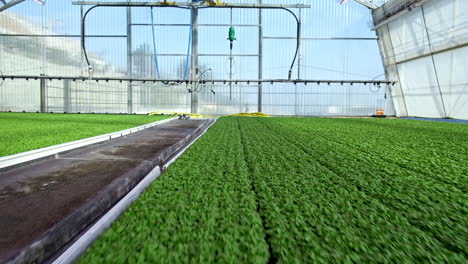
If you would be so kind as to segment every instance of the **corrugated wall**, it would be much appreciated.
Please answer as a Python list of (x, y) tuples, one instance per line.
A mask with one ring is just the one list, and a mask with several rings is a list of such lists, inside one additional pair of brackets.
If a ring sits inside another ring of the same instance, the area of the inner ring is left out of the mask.
[[(350, 0), (345, 6), (329, 0), (308, 0), (299, 2), (312, 5), (311, 9), (293, 10), (302, 22), (300, 55), (294, 69), (293, 78), (344, 80), (385, 80), (384, 72), (375, 34), (371, 29), (372, 21), (370, 10)], [(48, 0), (45, 6), (39, 6), (29, 0), (0, 14), (0, 70), (5, 74), (89, 76), (80, 43), (80, 17), (88, 9), (70, 5), (71, 1)], [(92, 10), (87, 20), (86, 45), (90, 61), (95, 70), (93, 76), (156, 77), (151, 26), (151, 8), (131, 8), (131, 42), (127, 38), (127, 8), (102, 8)], [(127, 112), (146, 113), (152, 111), (190, 111), (191, 94), (185, 84), (165, 86), (159, 83), (144, 83), (72, 81), (47, 81), (47, 111), (94, 112)], [(291, 15), (281, 10), (244, 10), (233, 9), (232, 19), (237, 35), (233, 50), (233, 79), (286, 78), (295, 49), (296, 22)], [(262, 84), (262, 111), (276, 115), (372, 115), (378, 109), (385, 109), (388, 114), (394, 113), (387, 86), (361, 85), (307, 84)], [(157, 56), (161, 78), (180, 78), (184, 70), (188, 45), (190, 11), (181, 9), (153, 8)], [(198, 57), (200, 70), (213, 69), (204, 77), (218, 79), (229, 79), (229, 43), (226, 39), (232, 12), (228, 9), (201, 9), (199, 13), (199, 34)], [(200, 85), (198, 112), (206, 114), (226, 114), (238, 112), (253, 112), (259, 109), (259, 84), (244, 84), (231, 85)], [(5, 80), (0, 87), (0, 111), (40, 111), (40, 81)], [(266, 3), (295, 4), (299, 1), (262, 1)], [(253, 3), (261, 2), (256, 0), (232, 2)], [(129, 42), (132, 56), (128, 58), (128, 46)]]

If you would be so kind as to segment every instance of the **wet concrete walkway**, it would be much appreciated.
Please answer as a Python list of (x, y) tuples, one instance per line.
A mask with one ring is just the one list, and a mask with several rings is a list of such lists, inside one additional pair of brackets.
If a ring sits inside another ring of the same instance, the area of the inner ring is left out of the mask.
[(120, 138), (89, 146), (60, 155), (54, 159), (44, 160), (0, 173), (0, 262), (12, 260), (23, 262), (43, 261), (48, 258), (105, 212), (128, 192), (156, 166), (162, 164), (197, 137), (214, 119), (192, 119), (190, 120), (175, 120)]

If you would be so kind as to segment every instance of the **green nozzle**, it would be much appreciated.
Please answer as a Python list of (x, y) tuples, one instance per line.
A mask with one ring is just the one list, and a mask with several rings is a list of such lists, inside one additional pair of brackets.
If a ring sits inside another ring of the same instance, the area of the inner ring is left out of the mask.
[(235, 30), (234, 27), (231, 26), (229, 29), (229, 36), (228, 40), (232, 41), (231, 42), (235, 40), (236, 40), (235, 34)]

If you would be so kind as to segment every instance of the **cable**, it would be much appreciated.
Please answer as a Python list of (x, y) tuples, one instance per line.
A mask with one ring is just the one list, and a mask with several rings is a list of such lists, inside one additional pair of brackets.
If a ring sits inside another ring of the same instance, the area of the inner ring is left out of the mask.
[[(236, 63), (236, 61), (233, 56), (232, 60), (233, 66), (232, 71), (232, 75), (233, 77), (237, 75), (239, 73), (237, 67), (239, 66)], [(227, 57), (226, 62), (224, 67), (226, 75), (230, 73), (230, 69), (228, 69), (228, 67), (230, 64), (230, 59), (231, 58)], [(247, 73), (252, 71), (245, 71), (247, 72), (241, 72), (243, 73)]]
[[(188, 90), (191, 92), (201, 92), (202, 88), (199, 89), (200, 85), (201, 84), (205, 85), (206, 83), (206, 81), (200, 81), (202, 82), (197, 82), (195, 85), (195, 89), (193, 90)], [(203, 77), (206, 72), (210, 71), (211, 73), (211, 80), (213, 80), (212, 77), (212, 70), (213, 69), (209, 68), (205, 70), (199, 74), (198, 78), (199, 80), (203, 80)]]
[[(368, 90), (369, 88), (370, 92), (374, 93), (378, 93), (380, 91), (381, 87), (380, 83), (377, 84), (377, 88), (376, 90), (372, 90), (371, 85), (371, 83), (369, 83)], [(381, 74), (373, 78), (372, 81), (373, 81), (379, 77), (386, 75), (384, 74), (386, 73), (382, 74)]]

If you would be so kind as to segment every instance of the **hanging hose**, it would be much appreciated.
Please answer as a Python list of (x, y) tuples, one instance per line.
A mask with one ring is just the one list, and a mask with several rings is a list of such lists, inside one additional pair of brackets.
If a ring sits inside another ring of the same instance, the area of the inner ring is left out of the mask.
[(184, 72), (183, 80), (187, 80), (188, 76), (189, 66), (191, 62), (190, 58), (191, 52), (192, 33), (193, 26), (192, 19), (192, 13), (191, 11), (190, 19), (189, 36), (188, 47), (187, 49), (186, 64)]
[(280, 8), (284, 10), (285, 10), (293, 15), (297, 23), (297, 30), (296, 35), (297, 33), (296, 40), (296, 49), (294, 57), (289, 70), (288, 75), (288, 80), (291, 80), (292, 74), (292, 70), (293, 68), (298, 55), (300, 45), (301, 31), (301, 23), (298, 18), (294, 12), (286, 8)]
[(85, 24), (86, 18), (89, 12), (95, 8), (99, 6), (96, 5), (94, 6), (93, 6), (87, 10), (82, 19), (81, 32), (81, 41), (83, 53), (88, 67), (88, 72), (91, 76), (94, 71), (89, 61), (85, 44)]
[[(154, 60), (156, 75), (157, 78), (161, 80), (160, 76), (159, 67), (157, 57), (156, 42), (155, 37), (154, 22), (153, 7), (151, 7), (151, 20), (152, 38), (153, 48)], [(167, 85), (170, 83), (162, 81), (163, 84)]]
[[(161, 79), (157, 57), (156, 40), (155, 35), (154, 24), (154, 20), (153, 7), (151, 7), (151, 20), (152, 36), (152, 40), (154, 57), (154, 61), (155, 65), (156, 75), (158, 79)], [(184, 71), (183, 80), (187, 80), (189, 68), (191, 51), (192, 33), (193, 24), (192, 21), (192, 13), (190, 18), (189, 37), (188, 46), (187, 50), (186, 63)], [(162, 81), (163, 84), (167, 85), (169, 84), (168, 82), (164, 82)]]

